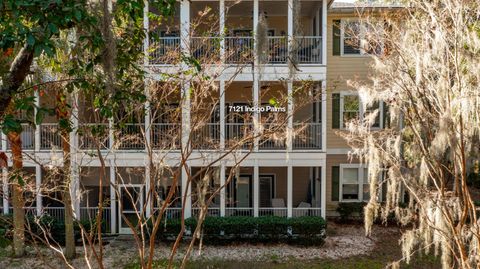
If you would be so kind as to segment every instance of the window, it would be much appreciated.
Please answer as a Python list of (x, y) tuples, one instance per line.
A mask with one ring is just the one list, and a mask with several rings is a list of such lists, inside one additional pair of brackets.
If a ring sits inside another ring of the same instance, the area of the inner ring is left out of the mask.
[(378, 110), (378, 113), (371, 127), (374, 128), (382, 128), (382, 122), (381, 122), (383, 118), (383, 103), (379, 102), (375, 102), (374, 104), (366, 108), (366, 110), (364, 114), (362, 115), (365, 117), (369, 115), (370, 114), (375, 112), (375, 110)]
[(353, 120), (359, 120), (360, 112), (360, 100), (358, 95), (354, 94), (342, 94), (340, 102), (341, 112), (340, 116), (342, 129), (343, 128), (345, 128), (347, 123)]
[[(368, 178), (368, 168), (363, 165), (359, 164), (340, 164), (340, 200), (343, 202), (353, 202), (368, 201), (370, 198), (370, 184)], [(379, 198), (381, 197), (381, 193), (379, 193)]]
[(373, 36), (375, 32), (369, 25), (365, 25), (361, 20), (348, 19), (341, 21), (341, 27), (340, 31), (341, 39), (341, 55), (358, 55), (377, 54), (381, 54), (382, 50), (382, 46), (377, 43), (374, 43), (373, 40), (379, 40), (379, 38)]
[(341, 29), (342, 33), (342, 40), (341, 44), (343, 45), (342, 53), (345, 55), (358, 55), (363, 54), (361, 50), (361, 34), (362, 34), (360, 21), (356, 20), (351, 21), (343, 21)]
[(377, 115), (374, 122), (370, 128), (383, 128), (383, 102), (376, 102), (372, 105), (368, 107), (363, 112), (363, 106), (358, 94), (351, 92), (344, 92), (340, 94), (340, 127), (345, 129), (347, 123), (353, 120), (358, 120), (362, 121), (366, 116), (375, 111), (378, 110)]

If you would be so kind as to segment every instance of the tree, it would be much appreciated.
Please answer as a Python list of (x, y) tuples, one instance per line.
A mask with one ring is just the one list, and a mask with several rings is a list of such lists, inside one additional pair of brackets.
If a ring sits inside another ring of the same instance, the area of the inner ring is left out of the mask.
[[(51, 65), (59, 64), (56, 55), (58, 42), (62, 40), (61, 33), (77, 30), (72, 46), (76, 47), (67, 54), (73, 56), (71, 68), (56, 67), (55, 71), (69, 77), (71, 83), (59, 82), (71, 93), (74, 88), (97, 93), (98, 101), (108, 95), (126, 98), (120, 93), (114, 91), (114, 87), (127, 84), (132, 85), (132, 77), (140, 78), (143, 74), (137, 64), (142, 54), (141, 43), (145, 35), (142, 23), (144, 2), (139, 0), (121, 1), (115, 5), (109, 0), (94, 2), (79, 0), (50, 1), (46, 0), (20, 1), (3, 0), (0, 3), (0, 73), (0, 122), (12, 145), (13, 160), (16, 166), (22, 165), (22, 155), (20, 134), (22, 130), (20, 123), (13, 117), (5, 114), (14, 114), (18, 108), (12, 105), (12, 100), (20, 98), (18, 94), (28, 90), (24, 84), (27, 76), (38, 71), (32, 69), (32, 63), (43, 59)], [(23, 255), (23, 221), (24, 215), (20, 188), (14, 188), (13, 202), (16, 227), (14, 248), (17, 256)], [(174, 3), (170, 0), (165, 1), (156, 1), (152, 4), (164, 14), (170, 14)], [(118, 98), (109, 98), (110, 102), (102, 106), (102, 112), (111, 114), (117, 105)], [(99, 64), (103, 66), (107, 79), (105, 84), (99, 72), (93, 72)], [(116, 26), (123, 38), (113, 35), (112, 22)], [(35, 107), (30, 96), (28, 96), (31, 108)], [(84, 53), (85, 57), (75, 57)], [(41, 117), (35, 123), (40, 124)], [(142, 97), (137, 94), (132, 94), (136, 97)], [(129, 71), (134, 74), (130, 78)], [(96, 91), (100, 88), (107, 90)], [(22, 167), (14, 167), (18, 170)]]
[[(0, 54), (0, 122), (2, 122), (3, 130), (7, 135), (12, 147), (15, 174), (22, 169), (21, 126), (13, 117), (5, 117), (6, 113), (14, 114), (19, 107), (12, 105), (12, 101), (20, 92), (26, 78), (30, 73), (33, 60), (43, 54), (51, 57), (55, 50), (54, 42), (61, 30), (67, 29), (79, 24), (91, 23), (92, 17), (86, 14), (86, 1), (62, 1), (61, 3), (44, 0), (24, 1), (2, 0), (0, 4), (0, 11), (2, 15), (0, 19), (0, 50), (4, 53)], [(14, 237), (14, 251), (16, 256), (22, 256), (24, 252), (24, 220), (23, 201), (20, 176), (13, 177), (13, 199), (15, 232)], [(31, 108), (34, 103), (29, 103)]]
[[(353, 153), (359, 156), (368, 164), (371, 195), (370, 201), (365, 208), (365, 226), (367, 235), (371, 232), (373, 220), (380, 215), (385, 222), (391, 213), (403, 224), (411, 224), (412, 228), (403, 233), (401, 242), (404, 261), (409, 262), (415, 252), (429, 253), (433, 247), (435, 255), (441, 256), (443, 268), (478, 268), (480, 261), (480, 228), (475, 205), (467, 182), (469, 161), (479, 155), (480, 69), (480, 29), (478, 24), (480, 5), (477, 1), (451, 0), (439, 1), (414, 1), (401, 12), (387, 13), (383, 17), (376, 14), (364, 14), (369, 32), (365, 45), (383, 49), (383, 53), (374, 56), (372, 83), (351, 83), (360, 89), (360, 95), (366, 107), (378, 101), (384, 102), (388, 109), (389, 116), (384, 130), (374, 131), (370, 128), (379, 114), (378, 110), (365, 117), (363, 122), (353, 122), (349, 124), (350, 133), (346, 137), (353, 148)], [(386, 201), (382, 205), (377, 200), (382, 183), (387, 185)], [(402, 201), (407, 203), (400, 207)]]

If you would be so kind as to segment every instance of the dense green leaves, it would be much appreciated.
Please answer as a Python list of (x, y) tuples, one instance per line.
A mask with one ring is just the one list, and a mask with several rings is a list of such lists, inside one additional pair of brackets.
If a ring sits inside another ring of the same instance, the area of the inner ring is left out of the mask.
[[(230, 244), (233, 242), (242, 242), (259, 243), (257, 242), (271, 243), (282, 242), (294, 244), (309, 245), (319, 245), (323, 244), (325, 236), (326, 223), (323, 218), (314, 216), (308, 216), (291, 218), (287, 218), (276, 216), (263, 216), (259, 217), (241, 216), (231, 216), (229, 217), (206, 217), (202, 226), (202, 230), (203, 238), (206, 243), (219, 244)], [(181, 230), (181, 219), (165, 220), (161, 225), (161, 230), (156, 237), (163, 240), (174, 239)], [(185, 230), (194, 231), (197, 225), (197, 220), (193, 218), (185, 219)]]
[(81, 0), (59, 0), (55, 1), (47, 0), (0, 0), (0, 31), (0, 49), (5, 50), (11, 48), (20, 47), (26, 44), (34, 51), (37, 57), (44, 52), (51, 56), (55, 51), (55, 38), (58, 38), (61, 29), (67, 29), (80, 24), (95, 24), (95, 17), (89, 15), (87, 9), (87, 1)]

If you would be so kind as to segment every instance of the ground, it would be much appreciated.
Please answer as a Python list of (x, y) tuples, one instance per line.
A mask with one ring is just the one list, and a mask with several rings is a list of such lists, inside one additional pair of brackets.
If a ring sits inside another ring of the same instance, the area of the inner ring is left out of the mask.
[[(365, 237), (362, 225), (340, 225), (329, 223), (327, 232), (328, 236), (325, 245), (321, 247), (297, 247), (286, 245), (251, 245), (241, 244), (226, 246), (204, 246), (200, 254), (195, 249), (187, 268), (196, 269), (225, 269), (254, 269), (258, 268), (267, 269), (303, 269), (352, 268), (359, 269), (366, 268), (370, 269), (383, 268), (390, 262), (401, 258), (400, 247), (398, 243), (400, 236), (399, 228), (376, 226), (371, 238)], [(28, 257), (15, 259), (8, 256), (9, 249), (4, 249), (0, 258), (0, 268), (66, 268), (63, 262), (54, 254), (47, 249), (40, 250), (44, 255), (39, 256), (33, 247), (28, 247)], [(116, 241), (112, 244), (105, 246), (105, 268), (123, 268), (128, 269), (139, 268), (138, 261), (138, 254), (135, 250), (134, 241)], [(438, 260), (430, 256), (414, 257), (412, 264), (408, 265), (402, 264), (402, 268), (439, 268)], [(155, 251), (155, 268), (163, 268), (166, 264), (169, 246), (165, 244), (159, 244)], [(71, 262), (75, 268), (88, 268), (84, 258), (78, 258)], [(179, 249), (179, 258), (184, 253), (185, 245)], [(78, 247), (78, 252), (83, 256), (83, 249)], [(94, 260), (91, 267), (96, 268)]]

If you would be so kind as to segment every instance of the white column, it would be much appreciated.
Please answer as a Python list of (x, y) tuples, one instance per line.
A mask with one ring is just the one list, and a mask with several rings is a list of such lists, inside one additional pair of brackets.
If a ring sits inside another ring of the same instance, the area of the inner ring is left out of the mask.
[(321, 146), (322, 151), (326, 152), (327, 150), (327, 92), (326, 81), (322, 81), (321, 84), (322, 85), (321, 92), (322, 90), (321, 97), (322, 95), (321, 108), (322, 112), (321, 113), (322, 135), (321, 140), (322, 138), (322, 148)]
[[(260, 81), (259, 80), (259, 67), (258, 69), (259, 60), (258, 62), (259, 55), (257, 55), (258, 50), (257, 49), (258, 43), (255, 37), (254, 39), (254, 71), (253, 69), (254, 74), (253, 76), (254, 78), (252, 90), (253, 92), (253, 106), (258, 108), (259, 104), (259, 91), (260, 87), (259, 86)], [(256, 138), (254, 140), (254, 151), (258, 151), (259, 138), (257, 137), (259, 133), (259, 125), (260, 117), (259, 113), (255, 111), (253, 114), (254, 118), (254, 133)], [(256, 35), (258, 25), (259, 9), (259, 0), (253, 0), (253, 22), (254, 38)]]
[(181, 176), (182, 182), (182, 203), (185, 196), (186, 197), (185, 202), (183, 206), (184, 210), (184, 217), (185, 219), (191, 217), (191, 185), (190, 183), (187, 189), (187, 187), (188, 177), (186, 168), (187, 169), (191, 169), (188, 167), (189, 168), (182, 167), (182, 172)]
[(226, 195), (225, 197), (226, 192), (225, 180), (225, 163), (223, 162), (221, 162), (220, 169), (220, 184), (221, 188), (220, 193), (220, 216), (224, 217), (225, 215), (225, 209), (226, 205), (225, 201)]
[(293, 113), (294, 109), (293, 98), (293, 83), (290, 79), (287, 84), (287, 115), (288, 119), (287, 126), (287, 141), (286, 139), (287, 144), (286, 146), (288, 152), (292, 151), (293, 147)]
[(324, 219), (326, 216), (326, 167), (326, 160), (324, 159), (321, 164), (321, 215)]
[(149, 19), (148, 15), (149, 9), (149, 1), (144, 1), (143, 21), (145, 34), (144, 44), (144, 65), (148, 65), (149, 63), (149, 52), (148, 54), (149, 46)]
[(254, 217), (258, 217), (259, 215), (259, 166), (258, 159), (256, 159), (255, 162), (253, 176), (253, 199), (254, 213)]
[(152, 159), (151, 161), (152, 156), (151, 145), (151, 119), (150, 102), (149, 81), (145, 81), (145, 91), (146, 101), (144, 106), (145, 110), (145, 150), (146, 154), (145, 163), (146, 161), (145, 168), (145, 176), (146, 200), (146, 218), (150, 217), (151, 213), (151, 208), (154, 197), (153, 193), (150, 193), (151, 189), (151, 167)]
[(42, 200), (41, 187), (42, 171), (41, 166), (37, 164), (38, 165), (35, 165), (36, 174), (35, 172), (36, 178), (35, 176), (36, 196), (36, 215), (39, 216), (41, 215), (42, 211)]
[[(190, 101), (191, 103), (190, 94), (190, 84), (188, 81), (184, 83), (181, 94), (182, 110), (182, 124), (181, 139), (182, 155), (187, 156), (190, 150), (189, 140), (190, 136), (191, 127), (190, 116)], [(187, 174), (186, 171), (182, 171), (182, 180), (186, 178)], [(185, 188), (185, 185), (181, 186)]]
[(224, 80), (220, 80), (219, 85), (219, 96), (220, 100), (219, 104), (220, 108), (220, 149), (223, 150), (225, 149), (225, 134), (226, 136), (225, 127), (225, 108), (226, 110), (225, 103), (225, 82)]
[[(40, 151), (41, 136), (40, 135), (40, 125), (36, 126), (34, 136), (34, 151), (36, 152)], [(40, 106), (40, 98), (39, 93), (38, 91), (34, 91), (35, 99), (35, 106), (34, 113), (35, 117), (37, 113), (37, 108), (35, 108)]]
[(73, 207), (73, 214), (76, 219), (80, 219), (80, 179), (77, 155), (78, 145), (78, 128), (79, 124), (78, 117), (79, 119), (78, 110), (78, 95), (76, 91), (72, 95), (72, 113), (71, 117), (72, 127), (72, 132), (70, 132), (69, 140), (70, 146), (70, 159), (71, 161), (70, 166), (71, 186), (70, 190), (71, 200)]
[(190, 40), (190, 1), (186, 0), (181, 0), (180, 7), (180, 42), (182, 53), (186, 54), (187, 55), (189, 54)]
[[(256, 109), (254, 113), (253, 111), (254, 123), (254, 133), (255, 137), (254, 142), (254, 152), (258, 151), (259, 145), (259, 139), (258, 135), (259, 135), (260, 115), (258, 111)], [(259, 85), (258, 76), (255, 76), (253, 83), (252, 92), (253, 90), (253, 106), (258, 108), (259, 104), (259, 92), (260, 88)]]
[(9, 200), (8, 202), (9, 194), (8, 173), (8, 169), (6, 168), (2, 168), (2, 178), (3, 196), (3, 214), (9, 214)]
[[(257, 31), (259, 15), (259, 0), (254, 0), (253, 3), (253, 26), (254, 36)], [(257, 43), (257, 40), (254, 40), (255, 47), (256, 48)], [(255, 49), (255, 51), (257, 50)]]
[(327, 2), (328, 1), (324, 0), (322, 2), (322, 64), (325, 65), (327, 64)]
[(220, 55), (221, 63), (224, 63), (225, 61), (225, 32), (225, 4), (224, 0), (220, 0), (219, 3), (219, 36), (221, 37), (220, 42)]
[(287, 217), (292, 217), (293, 209), (293, 168), (291, 164), (288, 164), (287, 171)]
[(288, 0), (288, 4), (287, 19), (287, 24), (288, 44), (288, 52), (290, 56), (291, 54), (293, 42), (293, 31), (294, 27), (293, 22), (294, 22), (293, 13), (293, 7), (294, 3), (293, 0)]
[(109, 160), (110, 178), (110, 220), (111, 218), (110, 229), (112, 234), (115, 234), (117, 229), (117, 218), (116, 191), (116, 180), (115, 165), (113, 160)]
[[(188, 154), (189, 148), (188, 142), (191, 128), (190, 123), (190, 84), (186, 77), (184, 81), (182, 88), (182, 138), (182, 154)], [(190, 2), (187, 0), (182, 0), (180, 4), (180, 29), (181, 47), (182, 53), (189, 55), (190, 39)], [(182, 192), (182, 203), (184, 198), (186, 198), (183, 206), (184, 212), (184, 218), (188, 218), (191, 217), (191, 185), (187, 186), (188, 178), (187, 169), (190, 169), (185, 165), (181, 166)], [(188, 68), (183, 62), (182, 69), (186, 69)]]
[(154, 197), (153, 193), (151, 193), (151, 183), (150, 185), (151, 179), (151, 173), (149, 157), (147, 157), (145, 168), (145, 191), (146, 195), (145, 200), (146, 203), (145, 212), (146, 217), (149, 218), (151, 215), (151, 208)]

